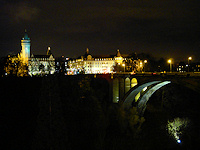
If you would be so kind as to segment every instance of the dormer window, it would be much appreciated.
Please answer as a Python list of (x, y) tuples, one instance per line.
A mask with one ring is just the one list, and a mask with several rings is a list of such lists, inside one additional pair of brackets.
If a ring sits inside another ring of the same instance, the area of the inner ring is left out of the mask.
[(90, 56), (89, 54), (87, 57), (87, 60), (91, 60), (92, 58), (91, 54)]

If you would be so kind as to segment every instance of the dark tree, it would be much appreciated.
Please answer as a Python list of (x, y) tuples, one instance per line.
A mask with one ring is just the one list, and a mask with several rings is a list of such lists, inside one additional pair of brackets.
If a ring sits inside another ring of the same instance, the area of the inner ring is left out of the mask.
[(70, 149), (68, 141), (67, 130), (67, 128), (63, 115), (62, 107), (58, 85), (58, 81), (56, 77), (55, 78), (50, 76), (48, 77), (43, 79), (41, 91), (41, 96), (39, 102), (39, 107), (40, 111), (38, 115), (37, 124), (35, 135), (35, 137), (33, 141), (33, 149), (61, 149), (65, 150), (66, 149)]

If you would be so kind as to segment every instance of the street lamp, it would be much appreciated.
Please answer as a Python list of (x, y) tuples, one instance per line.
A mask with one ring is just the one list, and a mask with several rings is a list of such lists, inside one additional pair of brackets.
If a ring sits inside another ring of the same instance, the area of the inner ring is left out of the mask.
[(188, 57), (188, 73), (189, 71), (189, 61), (193, 60), (192, 59), (192, 57)]
[(170, 72), (172, 72), (172, 60), (170, 59), (169, 58), (168, 62), (170, 65)]
[(144, 60), (144, 73), (145, 71), (145, 65), (147, 62), (147, 60)]
[(139, 69), (140, 67), (140, 72), (142, 72), (143, 68), (143, 64), (141, 60), (140, 64)]
[(124, 73), (125, 71), (125, 64), (122, 64), (122, 65), (124, 68)]

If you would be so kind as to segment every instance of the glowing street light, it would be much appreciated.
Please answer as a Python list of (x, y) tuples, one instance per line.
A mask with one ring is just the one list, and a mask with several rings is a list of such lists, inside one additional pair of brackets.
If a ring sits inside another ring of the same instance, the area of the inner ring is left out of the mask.
[(124, 67), (124, 73), (125, 71), (125, 64), (123, 62), (122, 66)]
[(144, 60), (144, 73), (145, 71), (145, 65), (147, 62), (147, 60)]
[(189, 61), (193, 60), (192, 59), (192, 57), (188, 57), (188, 73), (189, 71)]
[(170, 59), (169, 58), (168, 62), (170, 65), (170, 72), (172, 72), (172, 60)]

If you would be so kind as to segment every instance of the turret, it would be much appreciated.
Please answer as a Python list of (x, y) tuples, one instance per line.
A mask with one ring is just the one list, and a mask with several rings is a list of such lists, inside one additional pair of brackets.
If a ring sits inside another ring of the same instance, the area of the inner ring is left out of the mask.
[(29, 38), (27, 33), (25, 29), (25, 34), (23, 38), (22, 36), (21, 45), (22, 49), (21, 52), (21, 56), (23, 60), (23, 62), (28, 64), (28, 60), (30, 57), (30, 40), (31, 42), (30, 38)]
[(123, 58), (118, 48), (116, 56), (114, 58), (116, 63), (118, 64), (122, 64)]

